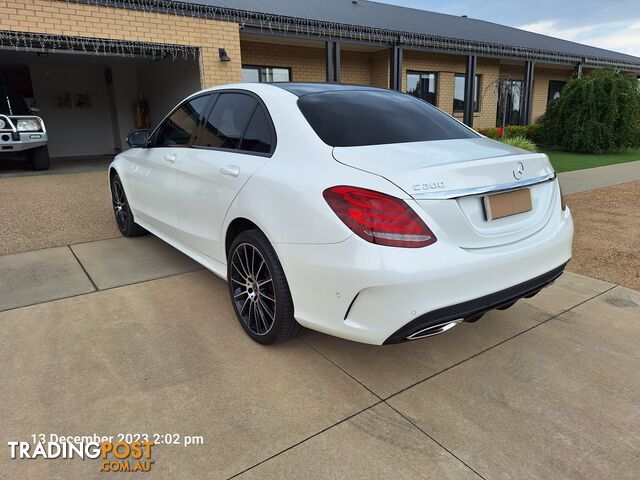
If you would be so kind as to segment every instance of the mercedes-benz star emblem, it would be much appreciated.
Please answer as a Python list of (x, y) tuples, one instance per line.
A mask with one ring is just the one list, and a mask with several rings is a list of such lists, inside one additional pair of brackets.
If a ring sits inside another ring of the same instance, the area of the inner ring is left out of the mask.
[(525, 171), (524, 164), (521, 162), (517, 162), (513, 170), (513, 174), (515, 179), (518, 180), (522, 178), (524, 174), (524, 169)]

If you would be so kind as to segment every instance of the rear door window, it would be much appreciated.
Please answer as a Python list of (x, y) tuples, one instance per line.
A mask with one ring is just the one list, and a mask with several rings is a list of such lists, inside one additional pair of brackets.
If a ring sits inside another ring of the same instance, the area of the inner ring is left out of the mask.
[(165, 121), (159, 128), (157, 134), (154, 146), (164, 147), (185, 146), (189, 144), (191, 137), (195, 134), (201, 118), (205, 113), (210, 100), (210, 95), (203, 95), (187, 101), (186, 101), (175, 110)]
[(426, 102), (409, 95), (381, 90), (343, 90), (308, 94), (301, 97), (297, 104), (308, 122), (322, 140), (330, 146), (343, 147), (471, 138), (478, 138), (477, 134), (440, 110)]
[(239, 93), (222, 93), (219, 97), (209, 115), (198, 138), (197, 145), (203, 147), (227, 149), (235, 150), (239, 148), (242, 137), (246, 130), (255, 110), (258, 105), (258, 101), (252, 96)]
[(270, 153), (274, 144), (271, 129), (271, 123), (263, 107), (259, 105), (254, 112), (244, 135), (240, 149), (244, 151), (258, 153)]

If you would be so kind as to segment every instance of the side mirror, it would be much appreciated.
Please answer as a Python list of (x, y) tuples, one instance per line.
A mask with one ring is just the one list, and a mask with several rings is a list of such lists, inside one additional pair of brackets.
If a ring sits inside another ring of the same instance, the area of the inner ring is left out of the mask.
[(149, 142), (149, 130), (145, 129), (140, 130), (136, 130), (132, 132), (127, 136), (126, 141), (129, 147), (134, 148), (143, 148), (147, 146)]
[(34, 103), (29, 108), (30, 112), (33, 113), (39, 113), (41, 111), (39, 107)]

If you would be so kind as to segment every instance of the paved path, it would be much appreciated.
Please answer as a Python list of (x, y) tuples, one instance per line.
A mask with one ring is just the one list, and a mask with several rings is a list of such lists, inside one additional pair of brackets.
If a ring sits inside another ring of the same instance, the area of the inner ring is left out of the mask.
[(22, 161), (17, 161), (3, 160), (0, 164), (0, 178), (9, 178), (35, 176), (79, 173), (96, 172), (106, 172), (109, 165), (113, 159), (115, 155), (107, 155), (103, 156), (72, 157), (52, 158), (50, 161), (50, 167), (48, 170), (36, 171), (31, 170), (30, 166)]
[(567, 194), (607, 187), (618, 184), (640, 180), (640, 161), (631, 162), (594, 168), (561, 173), (558, 175), (562, 185), (563, 193)]
[[(190, 447), (161, 445), (154, 447), (152, 478), (423, 478), (444, 479), (635, 478), (639, 469), (640, 421), (637, 386), (640, 367), (640, 292), (570, 273), (532, 299), (522, 300), (509, 310), (489, 313), (478, 323), (461, 325), (447, 334), (416, 342), (383, 347), (357, 344), (309, 331), (290, 343), (266, 349), (246, 338), (231, 309), (226, 284), (153, 236), (132, 239), (116, 238), (0, 256), (0, 443), (30, 439), (33, 432), (69, 435), (133, 433), (195, 435), (204, 437), (204, 444)], [(8, 455), (0, 456), (0, 470), (6, 478), (98, 478), (100, 461), (11, 460)], [(635, 180), (640, 163), (560, 174), (566, 193)]]
[[(154, 448), (153, 478), (364, 478), (496, 479), (503, 478), (634, 478), (639, 469), (640, 421), (637, 381), (640, 364), (640, 292), (570, 273), (535, 297), (431, 339), (384, 347), (357, 344), (309, 331), (290, 343), (274, 347), (260, 347), (245, 336), (230, 307), (226, 284), (152, 236), (131, 239), (121, 238), (35, 251), (0, 257), (0, 423), (0, 443), (30, 439), (32, 432), (71, 435), (132, 433), (202, 435), (205, 444), (191, 447), (159, 445)], [(12, 460), (2, 455), (0, 469), (7, 478), (98, 478), (100, 461)]]

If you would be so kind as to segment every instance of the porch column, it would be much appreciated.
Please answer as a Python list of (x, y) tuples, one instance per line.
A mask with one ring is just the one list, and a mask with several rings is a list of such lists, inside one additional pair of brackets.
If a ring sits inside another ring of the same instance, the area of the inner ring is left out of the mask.
[(395, 46), (390, 49), (390, 89), (398, 91), (402, 91), (403, 59), (403, 47), (399, 46)]
[(522, 104), (521, 107), (521, 125), (529, 125), (531, 120), (532, 100), (534, 80), (534, 71), (535, 63), (532, 61), (525, 61), (525, 75), (523, 85), (524, 92), (523, 90), (521, 97)]
[(582, 78), (583, 74), (583, 65), (582, 63), (578, 63), (575, 68), (575, 77), (579, 79)]
[(477, 64), (477, 56), (473, 55), (468, 55), (466, 58), (465, 85), (464, 96), (464, 104), (463, 121), (468, 127), (473, 127), (474, 101), (474, 88)]
[(340, 83), (340, 43), (333, 41), (325, 41), (326, 67), (326, 79), (327, 83)]

